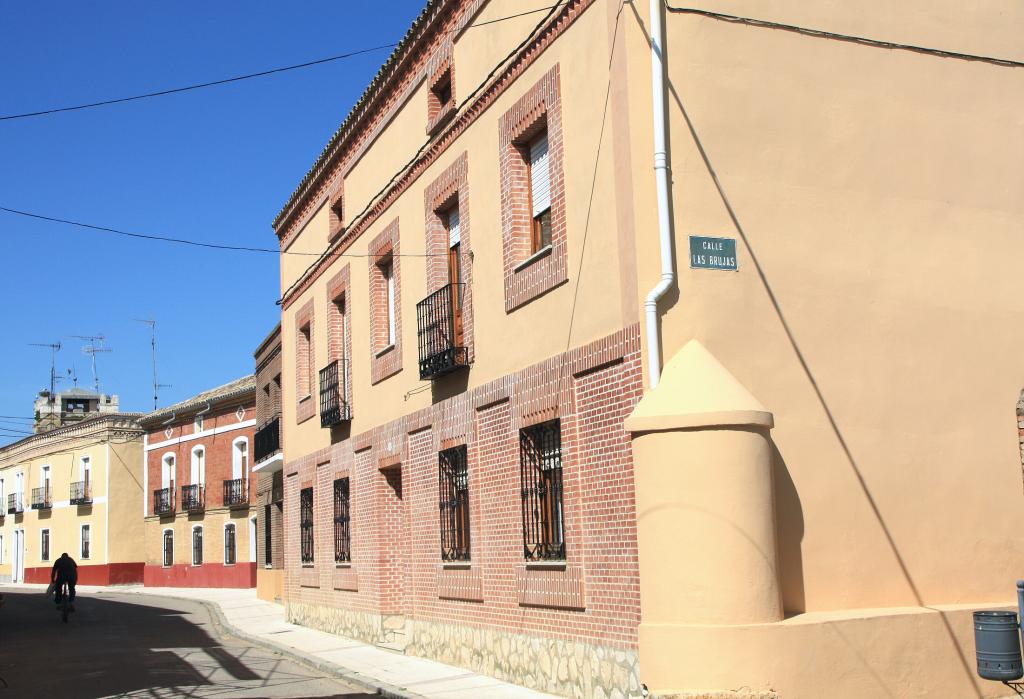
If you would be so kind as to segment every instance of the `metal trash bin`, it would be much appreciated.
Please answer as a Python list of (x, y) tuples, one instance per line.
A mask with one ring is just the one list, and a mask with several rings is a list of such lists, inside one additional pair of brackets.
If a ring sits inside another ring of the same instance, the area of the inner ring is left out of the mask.
[(979, 611), (974, 613), (974, 620), (977, 668), (978, 675), (984, 679), (999, 681), (1012, 681), (1024, 677), (1024, 669), (1022, 663), (1019, 630), (1016, 611)]

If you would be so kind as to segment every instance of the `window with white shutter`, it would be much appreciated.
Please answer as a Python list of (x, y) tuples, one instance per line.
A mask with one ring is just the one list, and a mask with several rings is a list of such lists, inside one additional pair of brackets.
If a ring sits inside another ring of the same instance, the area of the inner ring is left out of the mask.
[(529, 164), (532, 225), (531, 252), (535, 253), (551, 245), (551, 207), (549, 149), (547, 132), (546, 130), (529, 142)]

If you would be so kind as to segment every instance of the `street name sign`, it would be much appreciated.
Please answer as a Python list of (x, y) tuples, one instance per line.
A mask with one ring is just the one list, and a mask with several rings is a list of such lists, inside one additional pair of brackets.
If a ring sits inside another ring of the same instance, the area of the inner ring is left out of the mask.
[(722, 238), (698, 236), (689, 236), (690, 256), (690, 267), (696, 269), (710, 269), (728, 271), (738, 271), (736, 248), (736, 240), (732, 238)]

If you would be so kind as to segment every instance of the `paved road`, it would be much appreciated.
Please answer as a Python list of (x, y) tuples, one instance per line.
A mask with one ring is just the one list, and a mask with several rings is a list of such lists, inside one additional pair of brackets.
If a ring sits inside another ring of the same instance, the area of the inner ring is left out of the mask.
[(205, 608), (197, 602), (111, 593), (81, 593), (68, 624), (62, 624), (52, 602), (38, 592), (0, 587), (6, 602), (0, 609), (0, 699), (32, 697), (90, 699), (105, 697), (161, 698), (180, 697), (231, 699), (341, 697), (345, 699), (368, 699), (372, 696), (262, 648), (218, 632)]

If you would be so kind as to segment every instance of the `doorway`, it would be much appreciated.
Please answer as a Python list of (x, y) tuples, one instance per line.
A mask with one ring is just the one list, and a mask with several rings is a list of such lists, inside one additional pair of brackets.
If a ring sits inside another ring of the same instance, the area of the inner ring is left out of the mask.
[(25, 545), (25, 534), (24, 530), (14, 530), (12, 582), (19, 583), (24, 583)]

